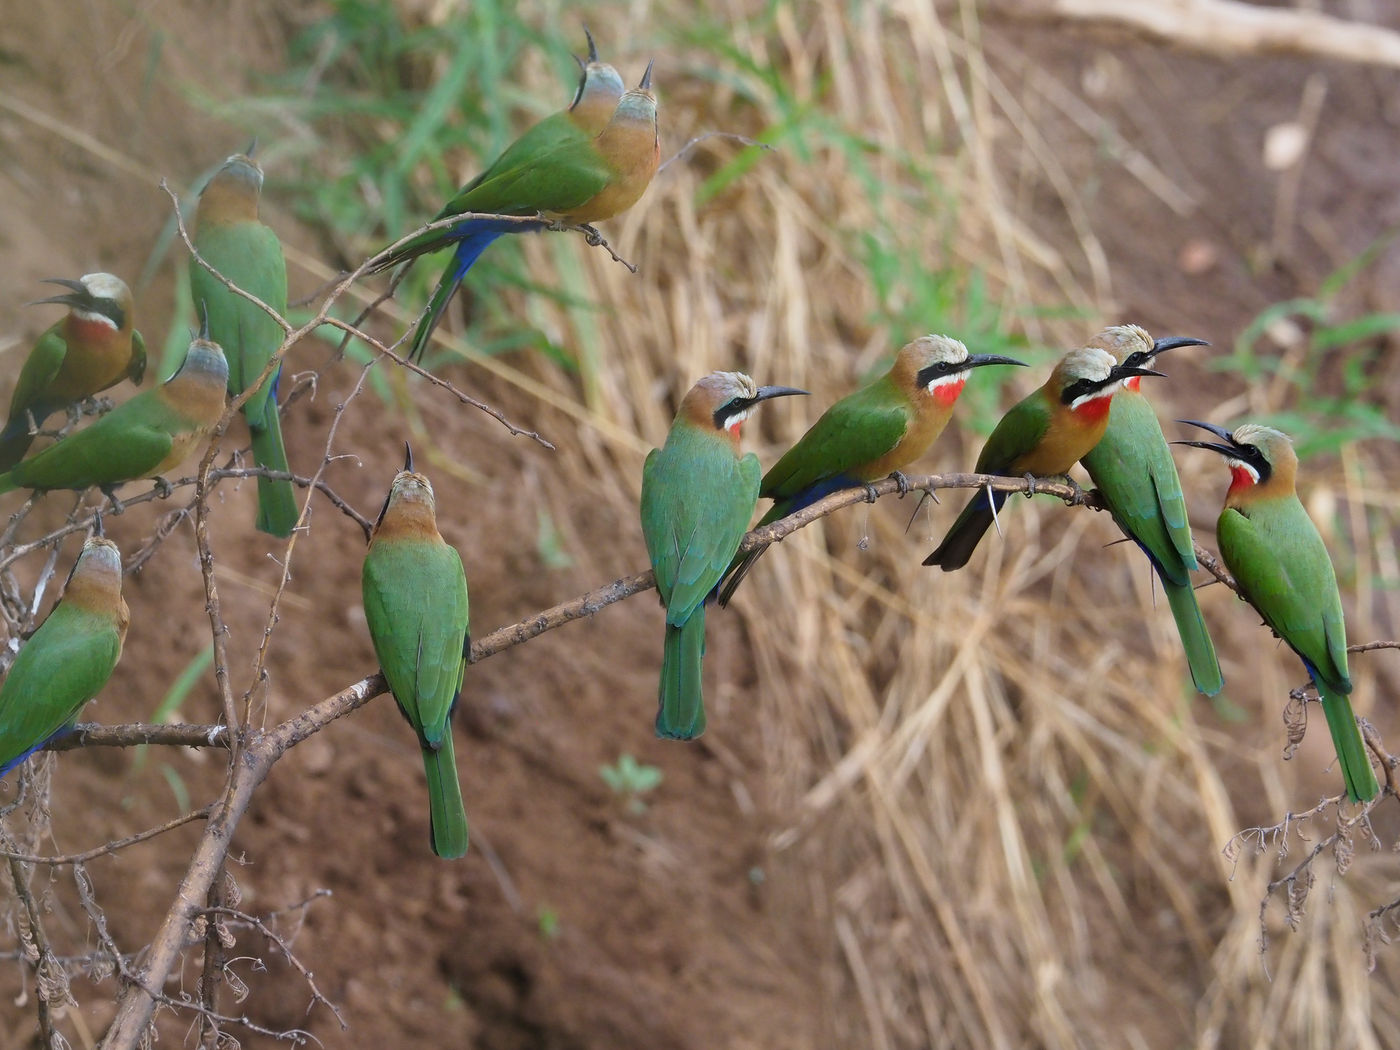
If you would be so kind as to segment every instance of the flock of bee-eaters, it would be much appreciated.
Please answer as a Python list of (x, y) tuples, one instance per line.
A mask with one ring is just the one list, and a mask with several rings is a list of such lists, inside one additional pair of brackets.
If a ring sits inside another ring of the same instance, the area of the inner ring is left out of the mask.
[[(256, 528), (278, 538), (290, 535), (300, 516), (280, 430), (277, 394), (283, 327), (252, 296), (280, 315), (288, 305), (285, 264), (278, 238), (258, 217), (263, 171), (247, 154), (235, 154), (212, 176), (198, 199), (190, 270), (192, 299), (204, 324), (174, 376), (25, 457), (42, 423), (58, 412), (76, 419), (80, 403), (128, 378), (140, 385), (147, 361), (127, 284), (105, 272), (55, 281), (69, 292), (38, 301), (67, 305), (68, 313), (41, 336), (21, 369), (0, 441), (0, 491), (101, 488), (162, 475), (184, 461), (221, 419), (228, 400), (257, 385), (242, 407), (259, 467)], [(739, 371), (701, 377), (683, 398), (665, 443), (645, 459), (640, 522), (666, 615), (656, 726), (657, 736), (690, 740), (705, 730), (701, 669), (707, 602), (726, 604), (765, 548), (737, 552), (761, 497), (773, 501), (759, 524), (777, 521), (832, 493), (894, 475), (923, 456), (944, 428), (974, 368), (1024, 363), (1000, 355), (972, 354), (957, 339), (927, 334), (900, 348), (888, 373), (832, 405), (765, 475), (755, 455), (740, 453), (740, 424), (763, 401), (806, 391), (757, 384)], [(1058, 478), (1082, 462), (1119, 527), (1144, 551), (1161, 580), (1197, 690), (1213, 696), (1224, 681), (1189, 575), (1198, 567), (1179, 478), (1160, 424), (1140, 386), (1161, 353), (1205, 340), (1151, 337), (1136, 325), (1110, 327), (1059, 360), (1046, 381), (1004, 415), (975, 461), (978, 474)], [(420, 358), (448, 303), (482, 250), (502, 235), (562, 224), (587, 226), (626, 211), (644, 192), (659, 166), (658, 111), (649, 66), (634, 90), (597, 55), (592, 36), (572, 104), (530, 128), (444, 206), (437, 220), (459, 219), (411, 237), (375, 257), (370, 273), (409, 265), (421, 255), (451, 247), (452, 257), (415, 328), (408, 357)], [(1175, 442), (1221, 453), (1233, 477), (1217, 525), (1220, 551), (1242, 594), (1302, 660), (1319, 694), (1349, 798), (1366, 802), (1380, 791), (1350, 704), (1344, 623), (1335, 573), (1322, 540), (1295, 493), (1296, 457), (1288, 436), (1265, 426), (1182, 421), (1210, 432), (1217, 440)], [(432, 850), (443, 858), (463, 855), (469, 838), (449, 727), (470, 652), (467, 585), (460, 557), (437, 531), (433, 486), (412, 468), (411, 451), (375, 524), (362, 573), (364, 610), (375, 651), (393, 697), (418, 736), (428, 779)], [(118, 661), (129, 618), (121, 592), (122, 558), (113, 542), (96, 534), (85, 542), (58, 604), (20, 649), (0, 689), (0, 776), (74, 725), (83, 706), (104, 686)], [(925, 564), (951, 571), (965, 566), (1007, 497), (988, 488), (976, 491)]]

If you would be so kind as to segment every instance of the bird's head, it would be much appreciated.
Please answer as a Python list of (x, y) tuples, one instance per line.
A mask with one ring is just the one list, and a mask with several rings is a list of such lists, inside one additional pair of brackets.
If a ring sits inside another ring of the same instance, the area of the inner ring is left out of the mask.
[(44, 279), (44, 283), (57, 284), (70, 290), (66, 293), (36, 300), (29, 304), (55, 303), (69, 306), (73, 314), (82, 321), (106, 325), (119, 332), (130, 326), (133, 301), (132, 293), (124, 281), (112, 274), (100, 272), (85, 275), (77, 280), (62, 278)]
[[(1101, 348), (1111, 353), (1119, 364), (1151, 368), (1159, 354), (1184, 346), (1209, 346), (1209, 341), (1193, 337), (1167, 337), (1153, 340), (1144, 329), (1136, 325), (1119, 325), (1105, 328), (1089, 342), (1089, 346)], [(1136, 376), (1129, 376), (1123, 381), (1126, 388), (1137, 389), (1140, 381)]]
[(930, 334), (919, 337), (902, 347), (896, 358), (896, 372), (910, 378), (915, 389), (922, 389), (940, 401), (951, 404), (961, 391), (971, 370), (977, 367), (996, 364), (1023, 365), (1021, 361), (999, 355), (987, 354), (971, 355), (964, 344), (958, 340), (944, 335)]
[(756, 405), (771, 398), (809, 393), (800, 389), (777, 386), (758, 387), (748, 375), (738, 372), (717, 371), (700, 379), (683, 398), (679, 414), (697, 425), (732, 435), (737, 440), (741, 424)]
[(1132, 376), (1161, 376), (1161, 373), (1137, 364), (1118, 364), (1110, 352), (1097, 346), (1087, 346), (1068, 352), (1056, 366), (1048, 384), (1061, 403), (1072, 411), (1093, 407), (1106, 407), (1121, 381)]
[(1296, 475), (1297, 457), (1290, 438), (1278, 429), (1256, 424), (1242, 424), (1231, 431), (1212, 423), (1192, 420), (1177, 420), (1182, 423), (1208, 431), (1222, 440), (1216, 442), (1183, 440), (1172, 443), (1211, 450), (1225, 457), (1232, 476), (1231, 492), (1262, 488), (1273, 482), (1278, 486), (1292, 487)]
[(625, 90), (625, 84), (619, 72), (611, 65), (600, 60), (594, 40), (586, 26), (584, 30), (588, 43), (588, 56), (586, 61), (575, 56), (580, 66), (581, 74), (577, 92), (570, 108), (576, 119), (599, 131), (607, 122)]

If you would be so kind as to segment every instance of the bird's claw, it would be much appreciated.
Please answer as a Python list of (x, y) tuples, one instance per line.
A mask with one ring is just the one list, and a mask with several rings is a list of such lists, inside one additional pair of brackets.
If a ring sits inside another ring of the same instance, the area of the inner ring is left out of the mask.
[(119, 501), (116, 495), (114, 487), (100, 486), (100, 489), (107, 499), (110, 505), (110, 513), (115, 516), (124, 513), (124, 507)]
[(1025, 493), (1027, 498), (1033, 497), (1037, 492), (1036, 483), (1038, 479), (1031, 473), (1026, 473), (1024, 476), (1027, 486)]
[(908, 479), (902, 472), (895, 470), (890, 473), (889, 477), (893, 479), (897, 486), (898, 495), (902, 498), (910, 492), (910, 485)]
[(865, 502), (874, 504), (878, 498), (878, 494), (873, 485), (867, 482), (862, 482), (862, 486), (865, 492)]
[(168, 480), (160, 476), (154, 477), (154, 488), (158, 498), (165, 499), (169, 497), (174, 491), (173, 487)]
[(589, 246), (597, 247), (606, 243), (598, 230), (590, 224), (580, 224), (579, 229), (585, 234), (586, 242)]
[(1085, 500), (1085, 491), (1076, 480), (1067, 475), (1062, 478), (1064, 484), (1071, 489), (1071, 494), (1066, 501), (1067, 505), (1072, 506), (1082, 505)]

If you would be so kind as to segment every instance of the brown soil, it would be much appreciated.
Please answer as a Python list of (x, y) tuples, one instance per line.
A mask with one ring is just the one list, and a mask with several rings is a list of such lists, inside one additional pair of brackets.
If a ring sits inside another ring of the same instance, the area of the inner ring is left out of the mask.
[[(774, 1048), (849, 1045), (865, 995), (851, 984), (828, 902), (812, 889), (839, 847), (819, 840), (776, 852), (771, 837), (799, 817), (771, 785), (780, 756), (740, 616), (713, 617), (707, 666), (714, 731), (691, 748), (659, 743), (650, 731), (661, 621), (645, 594), (473, 667), (457, 723), (459, 764), (474, 840), (468, 859), (445, 864), (429, 854), (421, 765), (394, 705), (384, 697), (290, 753), (260, 792), (237, 836), (231, 869), (246, 911), (264, 914), (331, 892), (277, 922), (349, 1028), (311, 1000), (306, 981), (247, 929), (231, 954), (266, 959), (267, 969), (234, 964), (251, 993), (224, 1006), (271, 1030), (305, 1029), (324, 1047)], [(1299, 212), (1315, 218), (1278, 257), (1245, 269), (1269, 238), (1274, 202), (1259, 161), (1262, 129), (1293, 116), (1305, 62), (1227, 63), (1067, 32), (992, 26), (986, 51), (1007, 78), (1034, 67), (1076, 89), (1091, 74), (1114, 124), (1170, 168), (1195, 205), (1182, 217), (1043, 112), (1046, 138), (1080, 143), (1061, 158), (1072, 180), (1096, 185), (1088, 219), (1107, 250), (1121, 313), (1154, 329), (1228, 337), (1267, 303), (1301, 293), (1400, 219), (1389, 152), (1377, 153), (1369, 129), (1394, 117), (1394, 78), (1363, 70), (1329, 69), (1328, 111), (1301, 185)], [(6, 275), (6, 370), (54, 315), (17, 305), (39, 294), (39, 278), (104, 269), (135, 277), (170, 212), (158, 178), (180, 187), (241, 143), (240, 132), (192, 107), (174, 85), (197, 82), (213, 93), (238, 93), (255, 73), (276, 69), (286, 28), (269, 1), (193, 7), (160, 0), (141, 6), (86, 4), (75, 18), (21, 4), (0, 25), (0, 96), (109, 146), (119, 163), (10, 106), (0, 107), (0, 267)], [(464, 368), (451, 377), (565, 448), (555, 457), (447, 398), (415, 393), (423, 430), (462, 459), (430, 458), (444, 532), (468, 565), (475, 631), (491, 630), (647, 564), (638, 525), (567, 416)], [(355, 523), (317, 499), (270, 649), (271, 684), (256, 700), (272, 723), (374, 670), (357, 594), (364, 539)], [(79, 850), (150, 826), (215, 795), (224, 771), (218, 757), (152, 750), (143, 756), (89, 749), (54, 759), (52, 852)], [(148, 720), (166, 686), (210, 643), (192, 530), (185, 522), (126, 588), (134, 620), (122, 665), (86, 718), (108, 723)], [(213, 533), (235, 682), (245, 682), (279, 574), (264, 538), (251, 532), (251, 486), (222, 489)], [(90, 868), (117, 944), (129, 951), (150, 942), (198, 834), (197, 823)], [(366, 395), (345, 417), (330, 484), (364, 514), (373, 516), (400, 456), (403, 420)], [(357, 372), (339, 366), (286, 419), (294, 467), (308, 468)], [(33, 979), (17, 964), (0, 963), (0, 1047), (31, 1045)], [(634, 813), (606, 788), (597, 770), (626, 751), (665, 771), (644, 812)], [(76, 979), (80, 1010), (64, 1025), (74, 1046), (106, 1027), (115, 983)], [(173, 313), (170, 259), (140, 294), (140, 327), (158, 344)], [(59, 870), (52, 923), (73, 951), (86, 950), (96, 935)], [(1126, 962), (1116, 1008), (1138, 1018), (1163, 1010), (1135, 963)], [(161, 512), (143, 505), (108, 524), (124, 551), (139, 548)], [(535, 539), (541, 506), (561, 529), (571, 567), (547, 568)], [(1198, 985), (1191, 954), (1165, 943), (1154, 969), (1178, 990)], [(1359, 306), (1375, 308), (1398, 277), (1392, 252), (1356, 292)], [(179, 709), (188, 721), (214, 720), (218, 696), (207, 673)], [(1180, 1001), (1154, 1045), (1179, 1045), (1193, 1028), (1192, 1003)], [(1047, 195), (1040, 233), (1072, 253), (1076, 239)], [(316, 253), (273, 194), (266, 215), (291, 244)], [(165, 1012), (160, 1029), (166, 1045), (192, 1044), (188, 1018)], [(309, 344), (293, 351), (289, 371), (321, 366), (329, 349)], [(1030, 1017), (1007, 1022), (1023, 1046), (1049, 1041)], [(52, 495), (31, 523), (59, 521), (69, 505)], [(194, 989), (198, 950), (168, 995)], [(144, 81), (159, 27), (163, 76)], [(318, 280), (293, 267), (293, 296), (311, 292)], [(1261, 805), (1236, 800), (1245, 819), (1268, 819)], [(1204, 271), (1182, 263), (1190, 252), (1210, 259)], [(1394, 377), (1394, 353), (1377, 366)], [(1177, 382), (1202, 375), (1184, 364)], [(245, 1047), (273, 1041), (239, 1034)]]

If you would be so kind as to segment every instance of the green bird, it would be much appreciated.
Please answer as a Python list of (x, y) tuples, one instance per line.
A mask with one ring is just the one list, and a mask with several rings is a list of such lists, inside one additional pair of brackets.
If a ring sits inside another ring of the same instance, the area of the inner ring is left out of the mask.
[(122, 556), (113, 542), (95, 535), (86, 541), (66, 584), (60, 601), (20, 650), (0, 688), (0, 777), (10, 771), (36, 750), (72, 729), (82, 708), (104, 687), (120, 658), (129, 620), (129, 609), (122, 597)]
[[(1176, 624), (1194, 684), (1203, 695), (1215, 696), (1223, 686), (1223, 676), (1189, 576), (1197, 566), (1185, 500), (1173, 459), (1154, 410), (1140, 390), (1140, 377), (1125, 379), (1113, 401), (1105, 434), (1081, 460), (1120, 529), (1145, 552), (1157, 574)], [(1129, 325), (1108, 327), (1089, 343), (1111, 353), (1120, 364), (1152, 366), (1157, 355), (1182, 346), (1209, 345), (1206, 341), (1185, 336), (1153, 340), (1141, 327)]]
[(762, 468), (753, 453), (740, 456), (740, 426), (756, 404), (775, 397), (807, 393), (789, 387), (757, 387), (749, 376), (735, 372), (715, 372), (699, 380), (682, 400), (663, 449), (653, 449), (645, 461), (641, 494), (641, 523), (660, 598), (667, 610), (656, 732), (662, 738), (692, 739), (705, 729), (701, 667), (704, 650), (705, 604), (733, 560), (757, 503)]
[[(462, 221), (446, 228), (424, 232), (385, 254), (368, 272), (380, 272), (449, 246), (455, 251), (417, 327), (408, 357), (420, 360), (432, 333), (466, 274), (486, 247), (502, 235), (540, 230), (551, 222), (585, 225), (611, 218), (630, 208), (643, 195), (659, 165), (658, 106), (651, 88), (651, 64), (637, 87), (620, 95), (600, 131), (591, 130), (613, 86), (611, 67), (599, 64), (597, 70), (586, 67), (579, 93), (572, 109), (545, 121), (551, 125), (543, 131), (532, 130), (505, 151), (500, 158), (447, 202), (434, 221), (462, 214)], [(472, 216), (477, 215), (540, 216), (538, 223), (522, 223)]]
[(226, 402), (227, 363), (218, 344), (198, 337), (191, 342), (181, 368), (162, 385), (131, 398), (86, 427), (64, 437), (0, 475), (0, 494), (17, 488), (81, 490), (95, 485), (108, 492), (118, 485), (135, 479), (158, 477), (183, 462), (222, 417)]
[(144, 377), (146, 362), (144, 339), (134, 328), (133, 296), (124, 281), (108, 273), (92, 273), (75, 280), (52, 278), (45, 281), (69, 288), (67, 293), (34, 301), (31, 305), (52, 303), (68, 305), (69, 313), (42, 334), (23, 365), (11, 399), (8, 419), (0, 435), (0, 470), (6, 470), (19, 461), (31, 445), (39, 426), (53, 413), (69, 408), (129, 377), (138, 386)]
[(418, 736), (428, 782), (432, 851), (441, 858), (460, 858), (468, 849), (468, 827), (456, 766), (450, 721), (460, 692), (470, 646), (468, 592), (464, 570), (458, 552), (443, 540), (436, 526), (434, 491), (426, 475), (413, 472), (411, 450), (403, 470), (395, 476), (371, 538), (362, 573), (363, 606), (374, 649), (397, 705)]
[[(1162, 374), (1134, 364), (1118, 364), (1107, 350), (1090, 346), (1069, 351), (1056, 365), (1046, 383), (1009, 410), (995, 427), (976, 460), (976, 473), (1009, 476), (1053, 477), (1063, 475), (1101, 439), (1107, 427), (1112, 400), (1126, 377)], [(937, 549), (926, 558), (923, 565), (939, 565), (945, 572), (963, 568), (1005, 501), (1008, 493), (981, 489), (969, 501)]]
[[(285, 317), (287, 307), (287, 280), (283, 250), (275, 233), (258, 219), (263, 171), (247, 154), (235, 154), (217, 171), (202, 191), (196, 212), (194, 244), (200, 256), (236, 286), (253, 295)], [(231, 290), (192, 258), (190, 265), (191, 291), (197, 314), (207, 317), (209, 337), (221, 345), (228, 359), (228, 392), (235, 398), (260, 374), (284, 340), (284, 329), (266, 311)], [(289, 471), (277, 405), (280, 364), (242, 407), (249, 428), (253, 458), (258, 466), (277, 471)], [(289, 536), (300, 515), (293, 485), (289, 480), (258, 477), (257, 529), (279, 537)]]
[[(898, 472), (924, 455), (949, 422), (955, 404), (974, 368), (989, 365), (1024, 365), (1021, 361), (998, 355), (970, 355), (962, 342), (946, 336), (927, 334), (901, 347), (890, 370), (872, 383), (834, 403), (762, 479), (759, 496), (774, 501), (756, 527), (782, 519), (833, 492), (870, 483)], [(719, 593), (719, 603), (726, 606), (741, 581), (767, 547), (759, 547), (737, 558)]]
[(1350, 800), (1370, 801), (1380, 790), (1349, 700), (1351, 689), (1343, 613), (1333, 565), (1315, 526), (1296, 494), (1297, 457), (1289, 437), (1276, 429), (1253, 424), (1241, 424), (1232, 432), (1208, 422), (1179, 420), (1215, 434), (1221, 442), (1182, 441), (1177, 443), (1214, 451), (1225, 457), (1233, 478), (1216, 526), (1220, 553), (1243, 595), (1276, 635), (1300, 657), (1320, 697)]

